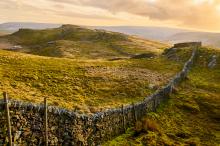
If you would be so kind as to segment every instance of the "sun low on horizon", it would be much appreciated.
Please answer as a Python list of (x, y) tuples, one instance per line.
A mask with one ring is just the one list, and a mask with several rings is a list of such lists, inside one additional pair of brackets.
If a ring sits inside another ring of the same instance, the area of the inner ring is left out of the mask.
[(35, 22), (73, 24), (79, 25), (104, 26), (128, 25), (135, 26), (158, 26), (175, 27), (193, 29), (198, 30), (220, 32), (220, 0), (165, 0), (110, 0), (101, 0), (103, 1), (95, 0), (39, 0), (35, 1), (25, 0), (0, 0), (0, 22)]

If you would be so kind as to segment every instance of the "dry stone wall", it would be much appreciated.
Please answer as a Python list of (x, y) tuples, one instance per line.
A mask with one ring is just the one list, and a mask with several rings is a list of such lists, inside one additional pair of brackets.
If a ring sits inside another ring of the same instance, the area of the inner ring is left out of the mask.
[[(67, 110), (49, 106), (48, 109), (48, 133), (49, 145), (75, 146), (90, 145), (94, 146), (99, 145), (105, 141), (109, 140), (114, 137), (123, 133), (124, 133), (127, 128), (132, 126), (136, 121), (141, 119), (148, 112), (155, 111), (159, 104), (168, 98), (169, 94), (172, 93), (172, 89), (180, 83), (186, 77), (191, 66), (196, 53), (196, 48), (192, 53), (191, 57), (185, 64), (181, 72), (180, 72), (164, 87), (152, 95), (145, 98), (145, 100), (141, 102), (114, 109), (108, 110), (103, 112), (99, 112), (93, 115), (87, 115), (79, 114), (75, 112)], [(28, 146), (44, 145), (44, 126), (43, 122), (44, 114), (44, 109), (43, 105), (37, 105), (29, 103), (24, 103), (17, 101), (10, 100), (10, 110), (13, 140), (14, 144)], [(4, 105), (3, 101), (0, 101), (0, 145), (6, 144), (8, 142), (7, 137), (7, 130), (5, 114), (4, 109)]]
[(184, 43), (180, 43), (174, 44), (174, 48), (178, 48), (187, 47), (201, 47), (202, 46), (202, 42), (186, 42)]

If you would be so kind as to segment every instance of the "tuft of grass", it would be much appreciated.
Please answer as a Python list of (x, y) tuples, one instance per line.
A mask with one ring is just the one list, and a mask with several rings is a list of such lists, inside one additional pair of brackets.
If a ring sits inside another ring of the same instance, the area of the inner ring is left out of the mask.
[(137, 121), (135, 125), (135, 128), (134, 129), (136, 133), (146, 132), (151, 131), (155, 131), (153, 132), (157, 131), (158, 133), (159, 129), (159, 126), (156, 122), (155, 120), (147, 118), (142, 119), (141, 121)]
[(158, 131), (159, 131), (159, 127), (157, 123), (153, 120), (149, 119), (144, 119), (143, 122), (143, 129), (146, 131), (150, 130), (148, 131), (155, 131), (153, 132)]

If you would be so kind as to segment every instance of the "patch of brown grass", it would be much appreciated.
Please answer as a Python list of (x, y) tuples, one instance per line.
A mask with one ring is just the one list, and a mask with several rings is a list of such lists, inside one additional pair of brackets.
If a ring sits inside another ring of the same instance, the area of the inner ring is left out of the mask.
[(151, 119), (144, 119), (143, 122), (143, 127), (145, 131), (149, 130), (152, 131), (157, 131), (158, 133), (159, 129), (159, 125), (156, 123), (157, 122)]
[(153, 131), (154, 132), (159, 132), (159, 126), (155, 120), (147, 118), (144, 119), (136, 122), (134, 130), (138, 133), (143, 132)]

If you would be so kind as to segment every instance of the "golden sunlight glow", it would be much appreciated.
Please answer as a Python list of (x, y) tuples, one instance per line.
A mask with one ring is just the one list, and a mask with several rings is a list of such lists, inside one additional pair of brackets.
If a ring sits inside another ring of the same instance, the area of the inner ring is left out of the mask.
[(21, 21), (30, 22), (69, 23), (79, 25), (132, 25), (145, 26), (150, 25), (188, 28), (200, 30), (213, 31), (220, 31), (220, 0), (158, 0), (100, 0), (83, 0), (85, 1), (77, 0), (39, 0), (35, 1), (29, 0), (0, 0), (0, 22)]
[(220, 5), (219, 5), (215, 8), (217, 8), (217, 10), (219, 13), (220, 15)]
[(194, 0), (194, 3), (197, 4), (201, 4), (205, 3), (212, 4), (214, 3), (214, 0)]

